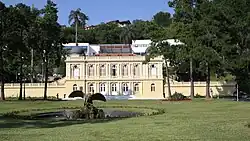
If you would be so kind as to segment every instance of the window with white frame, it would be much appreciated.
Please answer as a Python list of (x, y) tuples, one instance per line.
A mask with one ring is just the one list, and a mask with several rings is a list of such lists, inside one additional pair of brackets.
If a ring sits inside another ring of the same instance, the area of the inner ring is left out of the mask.
[(89, 76), (94, 76), (94, 66), (93, 65), (89, 65), (88, 68)]
[(117, 66), (116, 65), (112, 65), (111, 70), (111, 76), (117, 76)]
[(75, 79), (79, 79), (80, 77), (80, 69), (76, 64), (73, 68), (73, 76)]
[(152, 64), (150, 67), (151, 75), (156, 75), (157, 73), (157, 68), (155, 64)]
[(151, 85), (151, 92), (154, 92), (155, 90), (155, 84), (153, 82)]
[(124, 64), (122, 67), (122, 76), (128, 76), (128, 65)]
[(112, 92), (116, 92), (117, 91), (117, 87), (116, 83), (112, 83), (111, 86), (111, 90)]
[(105, 65), (101, 65), (100, 68), (100, 76), (105, 76), (106, 74), (106, 70)]
[(91, 82), (88, 86), (88, 93), (94, 93), (94, 84), (92, 83)]
[(74, 84), (73, 87), (73, 91), (77, 91), (77, 84)]
[(105, 83), (100, 83), (100, 92), (105, 92), (106, 91), (105, 87)]
[(139, 85), (140, 84), (136, 83), (134, 85), (134, 91), (137, 92), (139, 91)]
[(129, 90), (128, 85), (127, 83), (123, 83), (122, 86), (123, 93), (124, 92), (128, 92), (128, 88)]
[(139, 76), (139, 65), (137, 63), (135, 66), (134, 64), (133, 71), (133, 75), (135, 76)]

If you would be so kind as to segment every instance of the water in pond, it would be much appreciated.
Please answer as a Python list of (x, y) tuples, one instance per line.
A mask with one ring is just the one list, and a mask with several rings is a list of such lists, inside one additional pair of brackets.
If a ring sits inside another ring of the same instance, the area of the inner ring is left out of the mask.
[[(113, 109), (106, 108), (102, 109), (104, 111), (106, 119), (107, 118), (118, 118), (133, 117), (137, 116), (142, 115), (142, 113), (129, 111), (125, 111), (117, 109)], [(50, 112), (35, 114), (33, 117), (36, 119), (55, 119), (59, 120), (66, 119), (65, 113), (66, 114), (73, 114), (71, 113), (75, 110), (69, 109), (67, 110), (63, 110), (55, 112)]]

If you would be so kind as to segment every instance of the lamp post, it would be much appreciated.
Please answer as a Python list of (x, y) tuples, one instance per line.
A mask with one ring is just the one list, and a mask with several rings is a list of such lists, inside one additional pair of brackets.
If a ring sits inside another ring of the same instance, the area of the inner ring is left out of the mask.
[(86, 54), (84, 54), (84, 86), (85, 96), (87, 93), (87, 79), (86, 81), (87, 77), (87, 69), (86, 66), (87, 68), (86, 62), (87, 64), (86, 59)]
[(24, 81), (23, 94), (23, 99), (24, 101), (26, 96), (25, 83), (27, 79), (25, 78), (24, 77)]
[[(17, 79), (20, 84), (21, 82), (21, 73), (19, 71), (17, 74)], [(18, 100), (22, 100), (20, 98), (20, 93), (19, 91), (19, 96)], [(20, 88), (21, 90), (21, 87)]]
[(44, 83), (44, 77), (45, 79), (44, 74), (44, 67), (46, 60), (45, 56), (46, 50), (43, 50), (43, 56), (42, 69), (42, 83)]
[(236, 100), (239, 101), (239, 93), (238, 84), (236, 84)]
[(47, 54), (46, 50), (43, 50), (44, 62), (44, 72), (45, 70), (44, 75), (45, 80), (44, 84), (45, 82), (44, 93), (44, 100), (48, 99), (47, 98), (47, 89), (48, 75), (48, 68), (47, 64), (48, 66)]
[(19, 99), (17, 100), (22, 100), (22, 89), (23, 75), (23, 61), (24, 57), (22, 55), (21, 60), (20, 73), (19, 72), (20, 76), (20, 79), (19, 77), (20, 81), (20, 90)]

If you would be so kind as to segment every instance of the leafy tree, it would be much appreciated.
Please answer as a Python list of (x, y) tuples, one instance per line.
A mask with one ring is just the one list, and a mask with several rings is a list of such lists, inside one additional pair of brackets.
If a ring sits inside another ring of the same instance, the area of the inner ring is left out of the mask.
[(157, 30), (158, 27), (157, 27), (155, 23), (151, 21), (135, 20), (132, 22), (132, 26), (134, 34), (135, 39), (140, 40), (146, 39), (150, 39), (151, 37), (151, 35), (150, 35), (152, 31)]
[(245, 0), (239, 1), (234, 0), (230, 1), (220, 0), (222, 1), (214, 1), (216, 8), (215, 10), (217, 11), (214, 15), (214, 19), (217, 24), (220, 34), (218, 35), (221, 46), (222, 46), (219, 53), (223, 59), (225, 69), (229, 72), (236, 77), (236, 81), (239, 85), (239, 90), (245, 92), (249, 94), (250, 92), (250, 80), (249, 67), (250, 61), (249, 55), (250, 30), (249, 15), (250, 9), (245, 5), (249, 5), (249, 1)]
[(42, 11), (43, 17), (40, 17), (37, 22), (38, 22), (38, 26), (39, 34), (38, 36), (40, 37), (38, 41), (38, 49), (41, 53), (40, 54), (43, 59), (45, 76), (44, 98), (45, 99), (47, 99), (47, 93), (48, 73), (48, 64), (52, 62), (54, 57), (52, 57), (58, 54), (58, 52), (61, 52), (62, 45), (60, 44), (62, 43), (59, 37), (60, 37), (61, 31), (61, 27), (57, 22), (58, 17), (57, 14), (58, 11), (56, 7), (56, 4), (51, 1), (52, 0), (47, 0), (47, 4)]
[(78, 41), (78, 36), (77, 34), (78, 30), (78, 26), (82, 27), (83, 28), (85, 27), (87, 19), (88, 20), (89, 20), (88, 16), (83, 13), (82, 13), (80, 8), (78, 8), (78, 9), (74, 11), (74, 10), (71, 11), (69, 17), (69, 23), (72, 23), (73, 22), (74, 27), (75, 25), (75, 42), (77, 45)]
[(181, 56), (178, 56), (185, 60), (189, 58), (190, 62), (190, 95), (192, 99), (194, 96), (194, 89), (193, 70), (193, 64), (194, 58), (193, 58), (195, 51), (195, 49), (194, 49), (196, 45), (194, 41), (195, 41), (195, 37), (193, 29), (195, 29), (193, 22), (195, 20), (193, 11), (194, 5), (195, 4), (194, 0), (189, 1), (183, 0), (172, 0), (174, 1), (169, 1), (169, 6), (175, 9), (175, 13), (173, 17), (173, 25), (171, 26), (172, 32), (175, 39), (179, 39), (181, 42), (185, 43), (185, 46), (182, 46), (181, 52)]
[[(23, 80), (27, 79), (26, 78), (27, 70), (28, 67), (26, 66), (31, 66), (33, 67), (32, 64), (28, 63), (32, 60), (31, 55), (31, 53), (27, 54), (29, 55), (24, 55), (35, 47), (34, 45), (36, 41), (32, 35), (33, 34), (35, 34), (33, 28), (33, 21), (35, 21), (37, 16), (39, 15), (39, 11), (34, 9), (30, 9), (32, 8), (21, 3), (20, 3), (13, 7), (13, 10), (15, 10), (12, 16), (15, 16), (16, 18), (13, 22), (13, 23), (17, 22), (16, 25), (16, 31), (17, 29), (19, 33), (20, 31), (20, 35), (18, 35), (20, 39), (19, 42), (20, 42), (19, 45), (20, 46), (16, 51), (17, 62), (20, 67), (19, 74), (20, 72), (20, 91), (19, 100), (22, 100), (22, 86)], [(32, 68), (30, 72), (32, 75), (33, 71), (33, 68)], [(16, 37), (15, 41), (17, 39)]]
[(98, 43), (103, 44), (111, 44), (120, 43), (120, 37), (122, 29), (123, 28), (119, 27), (116, 23), (109, 23), (107, 24), (101, 24), (99, 25), (94, 29), (96, 34), (96, 39)]
[(171, 14), (167, 12), (161, 12), (163, 11), (156, 13), (153, 17), (153, 21), (158, 25), (163, 27), (167, 27), (172, 23)]
[(221, 47), (220, 47), (217, 30), (218, 31), (219, 30), (214, 19), (214, 15), (215, 11), (213, 2), (207, 0), (203, 0), (196, 2), (196, 5), (194, 9), (194, 14), (195, 12), (194, 18), (197, 20), (193, 21), (193, 22), (196, 28), (194, 30), (196, 38), (197, 37), (195, 41), (197, 45), (196, 50), (195, 59), (199, 61), (200, 63), (200, 68), (204, 67), (202, 68), (203, 72), (206, 72), (206, 98), (210, 98), (210, 79), (211, 69), (217, 69), (222, 66), (221, 65), (221, 61), (222, 61), (221, 57), (218, 53)]
[[(9, 28), (4, 28), (3, 37), (4, 44), (5, 48), (4, 54), (0, 55), (4, 58), (0, 60), (2, 60), (5, 65), (1, 66), (3, 67), (3, 71), (6, 78), (5, 79), (9, 76), (15, 74), (18, 69), (17, 67), (13, 67), (12, 65), (20, 66), (19, 64), (22, 52), (28, 51), (23, 42), (24, 36), (25, 31), (24, 30), (27, 26), (27, 21), (24, 20), (24, 16), (17, 7), (16, 7), (11, 6), (7, 8), (3, 17), (3, 25)], [(19, 99), (22, 99), (22, 82), (21, 80), (20, 87), (20, 94)], [(15, 68), (16, 69), (11, 69), (11, 68)], [(20, 63), (23, 64), (23, 62)]]
[(168, 88), (168, 97), (171, 98), (171, 92), (170, 77), (170, 73), (169, 69), (170, 65), (173, 66), (174, 66), (176, 59), (176, 53), (178, 50), (177, 46), (169, 44), (167, 40), (168, 39), (172, 36), (170, 35), (169, 34), (169, 28), (159, 27), (158, 28), (158, 29), (151, 33), (152, 37), (152, 41), (153, 41), (151, 45), (147, 51), (146, 62), (149, 62), (151, 58), (157, 57), (158, 56), (162, 56), (164, 60), (165, 64), (166, 75)]
[(126, 44), (131, 44), (131, 42), (134, 38), (135, 37), (133, 31), (133, 29), (131, 25), (130, 25), (123, 27), (120, 35), (120, 37), (121, 42), (122, 42)]

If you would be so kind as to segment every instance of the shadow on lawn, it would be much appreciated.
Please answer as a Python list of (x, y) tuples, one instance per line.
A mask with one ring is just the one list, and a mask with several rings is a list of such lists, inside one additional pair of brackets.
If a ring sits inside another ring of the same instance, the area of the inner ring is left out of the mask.
[(0, 127), (1, 129), (6, 128), (50, 128), (63, 127), (72, 125), (83, 124), (93, 124), (104, 123), (121, 120), (126, 118), (110, 118), (104, 119), (86, 120), (24, 120), (12, 119), (4, 118), (0, 117)]

